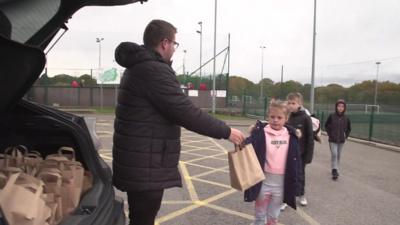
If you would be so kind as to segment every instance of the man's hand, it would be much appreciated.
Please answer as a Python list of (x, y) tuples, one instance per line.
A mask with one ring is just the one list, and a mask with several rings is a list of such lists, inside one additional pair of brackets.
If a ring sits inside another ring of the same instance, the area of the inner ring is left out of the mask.
[(243, 133), (239, 130), (234, 128), (231, 128), (231, 132), (229, 138), (229, 140), (233, 143), (238, 145), (242, 143), (243, 142), (245, 138)]

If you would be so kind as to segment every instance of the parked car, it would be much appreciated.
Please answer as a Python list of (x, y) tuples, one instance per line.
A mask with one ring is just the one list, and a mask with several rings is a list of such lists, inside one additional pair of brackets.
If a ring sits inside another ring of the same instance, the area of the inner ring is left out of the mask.
[(30, 149), (34, 149), (38, 151), (44, 156), (55, 153), (62, 146), (72, 147), (76, 152), (76, 159), (81, 162), (84, 168), (92, 173), (93, 179), (93, 186), (81, 199), (79, 204), (72, 214), (61, 222), (62, 225), (100, 225), (125, 224), (123, 200), (117, 197), (111, 182), (112, 176), (110, 167), (104, 162), (97, 152), (95, 144), (88, 127), (94, 127), (86, 123), (83, 117), (61, 111), (54, 108), (29, 101), (24, 96), (43, 71), (46, 61), (45, 49), (60, 30), (68, 30), (66, 23), (76, 11), (86, 6), (107, 6), (127, 4), (144, 1), (134, 0), (31, 0), (27, 1), (15, 0), (0, 0), (0, 147), (0, 151), (9, 146), (23, 145)]

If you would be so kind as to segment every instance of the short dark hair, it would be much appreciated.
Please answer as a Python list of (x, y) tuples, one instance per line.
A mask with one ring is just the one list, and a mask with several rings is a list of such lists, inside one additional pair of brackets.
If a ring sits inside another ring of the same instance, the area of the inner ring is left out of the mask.
[(147, 26), (145, 29), (143, 37), (143, 42), (146, 47), (155, 48), (160, 42), (166, 38), (170, 40), (173, 40), (174, 36), (177, 32), (177, 28), (176, 28), (171, 24), (168, 22), (161, 20), (152, 20)]

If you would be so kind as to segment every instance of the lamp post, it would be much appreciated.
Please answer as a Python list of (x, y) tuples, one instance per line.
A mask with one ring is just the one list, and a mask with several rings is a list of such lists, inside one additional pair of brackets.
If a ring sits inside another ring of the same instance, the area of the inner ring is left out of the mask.
[(314, 0), (314, 10), (313, 29), (313, 40), (312, 59), (312, 65), (311, 78), (310, 103), (310, 113), (313, 114), (314, 112), (314, 93), (315, 67), (315, 50), (316, 32), (316, 8), (317, 0)]
[(376, 62), (377, 69), (376, 76), (375, 84), (374, 99), (374, 105), (377, 105), (377, 100), (378, 84), (378, 80), (379, 68), (379, 64), (380, 66), (381, 62)]
[(187, 74), (186, 73), (185, 68), (185, 61), (187, 50), (183, 50), (184, 55), (183, 56), (183, 66), (182, 64), (183, 71), (183, 75)]
[[(101, 72), (101, 42), (105, 39), (103, 38), (96, 38), (96, 41), (99, 45), (99, 55), (98, 72), (98, 79), (100, 79), (100, 78)], [(103, 82), (100, 80), (100, 105), (101, 109), (103, 109), (103, 85), (102, 87)]]
[(261, 52), (261, 74), (260, 89), (260, 99), (262, 102), (263, 96), (263, 64), (264, 58), (263, 60), (264, 56), (264, 49), (267, 47), (263, 46), (260, 46)]
[(214, 41), (213, 60), (213, 81), (212, 104), (212, 113), (215, 114), (216, 104), (216, 88), (215, 84), (216, 80), (215, 81), (216, 75), (216, 48), (217, 42), (216, 44), (217, 32), (217, 4), (218, 6), (217, 0), (215, 0), (215, 4), (214, 21)]
[(200, 26), (200, 30), (195, 31), (198, 33), (199, 33), (200, 37), (200, 66), (199, 70), (200, 80), (201, 83), (202, 71), (202, 33), (203, 35), (202, 30), (202, 21), (198, 22), (198, 23)]

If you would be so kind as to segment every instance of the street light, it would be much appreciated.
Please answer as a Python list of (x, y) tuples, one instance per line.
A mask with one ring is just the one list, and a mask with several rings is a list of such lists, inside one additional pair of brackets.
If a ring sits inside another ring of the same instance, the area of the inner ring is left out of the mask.
[(263, 64), (264, 58), (263, 60), (264, 56), (264, 49), (267, 47), (263, 46), (260, 46), (261, 52), (261, 74), (260, 89), (260, 100), (264, 99), (263, 98)]
[(185, 68), (185, 61), (187, 50), (183, 50), (184, 55), (183, 56), (183, 66), (182, 64), (183, 71), (183, 75), (187, 74), (186, 73)]
[(200, 81), (201, 83), (202, 69), (202, 33), (203, 35), (202, 30), (202, 21), (198, 22), (198, 23), (200, 26), (200, 30), (195, 31), (198, 33), (199, 33), (200, 37), (200, 66), (199, 70), (200, 76)]
[(316, 35), (316, 20), (317, 0), (314, 0), (314, 8), (313, 27), (313, 39), (312, 58), (312, 67), (311, 76), (310, 103), (310, 113), (313, 114), (314, 112), (314, 103), (315, 99), (314, 95), (315, 77), (315, 53)]
[(103, 109), (103, 85), (102, 87), (103, 82), (100, 80), (101, 70), (101, 42), (105, 39), (103, 38), (96, 38), (96, 41), (99, 45), (99, 55), (98, 72), (98, 78), (100, 82), (100, 101), (101, 109)]
[(379, 69), (379, 65), (382, 63), (380, 62), (376, 62), (377, 68), (376, 76), (375, 85), (374, 100), (374, 104), (376, 107), (377, 103), (377, 99), (378, 85), (378, 79)]

